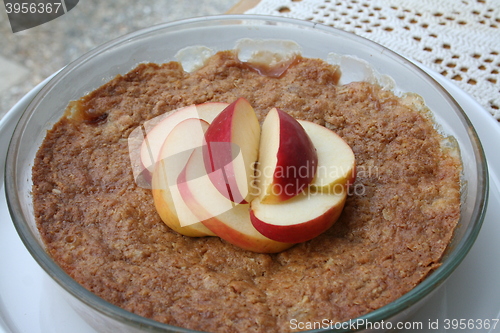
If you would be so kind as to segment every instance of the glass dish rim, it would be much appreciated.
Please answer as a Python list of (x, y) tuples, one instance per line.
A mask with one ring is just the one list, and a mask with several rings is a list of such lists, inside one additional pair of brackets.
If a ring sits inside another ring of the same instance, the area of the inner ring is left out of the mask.
[[(267, 22), (290, 24), (296, 27), (302, 27), (316, 29), (328, 33), (338, 34), (362, 40), (373, 48), (378, 49), (392, 57), (405, 61), (415, 70), (426, 77), (430, 83), (455, 104), (459, 117), (469, 133), (469, 138), (474, 148), (476, 166), (479, 174), (478, 193), (472, 215), (473, 222), (467, 229), (464, 237), (452, 252), (446, 262), (434, 271), (413, 289), (394, 301), (380, 308), (353, 320), (376, 322), (389, 318), (418, 302), (444, 282), (460, 263), (469, 251), (475, 241), (480, 230), (485, 214), (489, 189), (487, 164), (484, 152), (476, 131), (465, 113), (460, 106), (442, 86), (422, 69), (408, 59), (381, 45), (358, 35), (318, 23), (296, 19), (266, 15), (242, 14), (240, 15), (218, 15), (197, 17), (164, 23), (141, 29), (114, 39), (95, 48), (69, 64), (56, 74), (36, 95), (24, 112), (15, 129), (9, 145), (5, 167), (5, 189), (8, 207), (18, 233), (29, 252), (46, 273), (66, 291), (90, 307), (109, 317), (132, 326), (162, 331), (175, 330), (179, 332), (197, 332), (192, 330), (158, 322), (127, 311), (104, 300), (84, 288), (63, 271), (51, 258), (34, 238), (29, 228), (24, 222), (23, 215), (17, 197), (15, 182), (16, 171), (14, 167), (17, 155), (17, 142), (23, 133), (23, 129), (36, 107), (47, 91), (75, 68), (103, 52), (117, 46), (162, 30), (206, 22), (240, 21)], [(351, 330), (338, 329), (333, 332), (346, 332)], [(312, 330), (306, 332), (319, 332), (322, 330)]]

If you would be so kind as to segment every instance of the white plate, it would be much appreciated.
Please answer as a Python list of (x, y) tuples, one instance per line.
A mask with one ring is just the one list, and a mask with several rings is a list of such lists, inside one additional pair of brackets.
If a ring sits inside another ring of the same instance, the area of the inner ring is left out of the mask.
[[(498, 220), (500, 213), (500, 155), (497, 148), (500, 143), (500, 125), (474, 100), (442, 76), (424, 68), (450, 92), (467, 113), (478, 132), (487, 156), (490, 175), (490, 184), (489, 205), (482, 229), (475, 244), (468, 255), (438, 293), (434, 295), (425, 308), (418, 312), (412, 323), (423, 325), (419, 332), (450, 332), (460, 331), (451, 326), (446, 330), (447, 319), (450, 324), (464, 322), (469, 323), (474, 320), (475, 325), (500, 318), (500, 267), (498, 263), (500, 256), (500, 224)], [(11, 221), (6, 203), (3, 185), (3, 167), (7, 146), (18, 118), (38, 91), (46, 83), (43, 82), (16, 104), (0, 122), (0, 305), (0, 332), (25, 333), (95, 333), (66, 303), (55, 290), (50, 279), (34, 260), (23, 245)], [(466, 329), (462, 331), (470, 332), (500, 332), (500, 321), (495, 328), (483, 329)], [(437, 320), (438, 329), (434, 328)]]

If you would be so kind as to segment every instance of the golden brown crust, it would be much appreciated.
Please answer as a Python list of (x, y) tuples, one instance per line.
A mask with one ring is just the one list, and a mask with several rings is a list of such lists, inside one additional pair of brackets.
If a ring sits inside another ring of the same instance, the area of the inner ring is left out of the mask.
[[(460, 203), (459, 162), (442, 151), (439, 137), (426, 114), (416, 111), (389, 92), (367, 83), (355, 83), (338, 87), (338, 69), (315, 59), (301, 59), (279, 79), (261, 76), (239, 63), (231, 52), (219, 52), (203, 69), (187, 75), (177, 63), (160, 65), (142, 64), (128, 74), (120, 76), (70, 106), (66, 114), (48, 133), (37, 155), (33, 169), (33, 187), (34, 207), (39, 229), (51, 255), (74, 279), (91, 291), (112, 303), (143, 316), (174, 325), (217, 332), (288, 332), (292, 318), (301, 322), (328, 320), (340, 321), (359, 316), (387, 304), (410, 290), (436, 268), (458, 220)], [(315, 239), (274, 255), (252, 253), (234, 247), (215, 237), (187, 238), (169, 230), (156, 214), (150, 191), (135, 185), (128, 157), (127, 137), (132, 130), (145, 121), (178, 107), (210, 101), (231, 102), (239, 97), (246, 97), (262, 118), (271, 107), (278, 107), (298, 118), (311, 120), (333, 129), (351, 145), (357, 158), (358, 176), (340, 219), (330, 230)]]

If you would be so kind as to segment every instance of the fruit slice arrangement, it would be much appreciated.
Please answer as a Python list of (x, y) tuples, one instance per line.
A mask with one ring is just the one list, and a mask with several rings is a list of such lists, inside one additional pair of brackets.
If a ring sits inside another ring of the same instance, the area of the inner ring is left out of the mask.
[(141, 161), (145, 168), (153, 169), (151, 181), (154, 204), (162, 220), (175, 231), (190, 237), (217, 236), (232, 244), (247, 250), (264, 253), (281, 252), (297, 243), (309, 240), (324, 232), (333, 225), (341, 214), (347, 195), (347, 188), (355, 179), (355, 158), (351, 149), (343, 139), (329, 129), (314, 123), (293, 118), (285, 112), (275, 108), (269, 111), (261, 127), (253, 109), (247, 100), (240, 98), (231, 104), (219, 103), (207, 103), (180, 109), (157, 124), (147, 135), (141, 150)]

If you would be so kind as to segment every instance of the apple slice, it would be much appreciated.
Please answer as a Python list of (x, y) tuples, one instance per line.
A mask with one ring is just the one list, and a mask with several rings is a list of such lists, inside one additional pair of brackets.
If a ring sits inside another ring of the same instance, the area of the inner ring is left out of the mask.
[(158, 157), (158, 161), (155, 166), (152, 176), (152, 191), (155, 207), (163, 222), (172, 229), (183, 235), (194, 237), (211, 236), (215, 235), (198, 220), (186, 205), (179, 192), (177, 185), (177, 180), (181, 172), (185, 166), (194, 149), (202, 146), (204, 142), (204, 134), (209, 125), (206, 121), (194, 118), (188, 118), (178, 123), (170, 132), (160, 150)]
[(318, 166), (316, 172), (316, 176), (308, 188), (312, 191), (317, 191), (325, 193), (330, 193), (341, 192), (345, 186), (348, 186), (353, 183), (356, 177), (356, 166), (354, 153), (351, 148), (339, 135), (325, 127), (309, 121), (298, 120), (307, 133), (316, 149), (318, 157)]
[(251, 202), (250, 218), (253, 225), (260, 233), (269, 238), (279, 242), (292, 243), (300, 243), (311, 239), (323, 233), (333, 225), (341, 214), (347, 195), (346, 191), (334, 194), (303, 192), (288, 200), (277, 204), (264, 204), (257, 198)]
[(275, 253), (280, 252), (292, 246), (292, 244), (277, 242), (264, 236), (255, 229), (250, 221), (249, 210), (249, 204), (239, 204), (235, 203), (229, 199), (215, 186), (206, 171), (203, 161), (204, 155), (203, 149), (195, 149), (186, 166), (179, 176), (178, 187), (181, 194), (187, 205), (200, 221), (219, 237), (234, 245), (249, 251), (264, 253)]
[[(229, 199), (237, 203), (248, 203), (252, 196), (250, 189), (254, 181), (254, 169), (258, 156), (260, 133), (260, 125), (254, 110), (247, 100), (240, 98), (228, 106), (213, 120), (205, 134), (206, 146), (204, 152), (204, 164), (209, 175), (216, 188)], [(236, 156), (241, 156), (241, 159), (236, 159)]]
[[(151, 120), (144, 125), (147, 133), (142, 143), (141, 147), (140, 156), (143, 168), (152, 171), (157, 160), (161, 147), (172, 129), (183, 120), (191, 118), (196, 118), (204, 120), (210, 124), (222, 110), (230, 104), (225, 103), (212, 102), (209, 102), (197, 105), (192, 105), (176, 110), (160, 121), (156, 120), (156, 118)], [(151, 127), (153, 124), (152, 128), (148, 131), (148, 127)]]
[(318, 158), (314, 145), (305, 130), (296, 119), (279, 109), (273, 108), (268, 114), (263, 122), (259, 153), (259, 160), (257, 170), (258, 181), (257, 185), (260, 190), (260, 202), (268, 204), (282, 202), (295, 196), (305, 189), (314, 178), (316, 173)]

